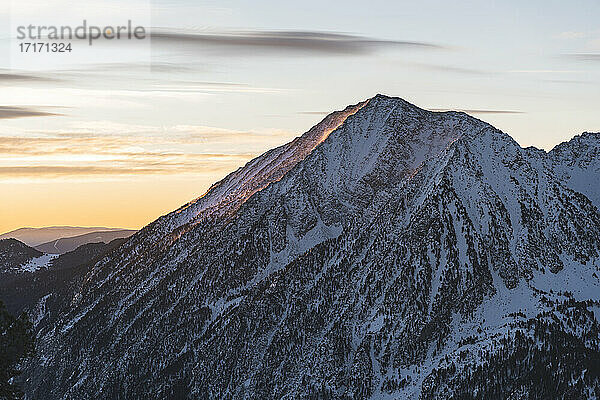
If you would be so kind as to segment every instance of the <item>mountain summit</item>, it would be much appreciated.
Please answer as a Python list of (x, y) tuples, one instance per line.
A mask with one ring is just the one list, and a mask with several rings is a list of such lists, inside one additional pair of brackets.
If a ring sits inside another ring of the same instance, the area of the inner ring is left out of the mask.
[(598, 135), (581, 135), (587, 146), (575, 139), (548, 153), (535, 149), (522, 149), (511, 137), (486, 123), (460, 112), (429, 112), (400, 99), (380, 95), (332, 114), (302, 136), (255, 159), (217, 183), (204, 196), (155, 221), (94, 266), (76, 290), (68, 310), (39, 331), (38, 359), (26, 372), (28, 396), (52, 399), (96, 398), (325, 399), (412, 398), (582, 398), (600, 396), (600, 325), (600, 217), (597, 186), (581, 186), (581, 177), (598, 180), (598, 158), (583, 159), (578, 149), (598, 146)]

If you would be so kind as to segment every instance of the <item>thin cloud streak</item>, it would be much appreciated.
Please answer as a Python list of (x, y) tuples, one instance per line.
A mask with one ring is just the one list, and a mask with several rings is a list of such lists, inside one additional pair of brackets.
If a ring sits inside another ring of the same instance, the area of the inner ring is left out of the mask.
[(305, 115), (327, 115), (331, 112), (321, 111), (305, 111), (303, 112), (298, 112), (298, 114)]
[(428, 70), (438, 72), (459, 74), (477, 76), (481, 76), (494, 74), (494, 72), (457, 66), (449, 65), (442, 65), (425, 63), (405, 61), (401, 63), (410, 67), (421, 70)]
[(141, 72), (148, 71), (149, 67), (151, 72), (167, 73), (196, 72), (201, 68), (197, 65), (184, 65), (180, 63), (162, 62), (154, 61), (154, 60), (149, 63), (123, 62), (116, 62), (112, 63), (108, 62), (82, 68), (65, 69), (59, 72), (64, 73), (100, 73), (108, 71), (124, 73), (125, 72)]
[(522, 74), (574, 74), (579, 73), (582, 71), (572, 70), (512, 70), (507, 72), (509, 73)]
[(45, 165), (43, 166), (29, 166), (7, 167), (0, 167), (0, 177), (53, 177), (70, 176), (93, 175), (120, 175), (143, 174), (155, 174), (161, 172), (161, 168), (130, 168), (108, 167), (82, 166), (61, 166)]
[(522, 111), (508, 110), (492, 110), (472, 109), (429, 109), (430, 111), (439, 112), (449, 112), (453, 111), (462, 112), (469, 114), (522, 114), (526, 113)]
[(183, 81), (168, 81), (167, 83), (175, 85), (183, 85), (190, 86), (188, 85), (196, 86), (219, 87), (226, 87), (241, 88), (239, 87), (246, 88), (251, 87), (251, 85), (243, 83), (227, 82), (221, 82), (199, 81)]
[(587, 85), (592, 85), (596, 84), (596, 82), (583, 80), (572, 80), (552, 79), (544, 79), (543, 82), (553, 83), (566, 84)]
[(41, 82), (56, 82), (60, 79), (51, 78), (39, 75), (24, 74), (18, 73), (0, 73), (0, 83), (13, 83), (26, 82), (30, 83)]
[(565, 57), (580, 61), (584, 61), (599, 62), (600, 60), (600, 53), (575, 53), (571, 54), (566, 54)]
[(556, 38), (561, 39), (571, 40), (572, 39), (579, 39), (584, 38), (588, 36), (588, 32), (574, 31), (565, 31), (555, 36)]
[(34, 136), (0, 136), (0, 179), (45, 178), (73, 178), (85, 176), (108, 177), (139, 175), (161, 175), (223, 173), (234, 170), (274, 145), (287, 141), (289, 133), (271, 131), (259, 132), (237, 131), (199, 126), (181, 126), (173, 126), (164, 131), (142, 126), (120, 127), (123, 131), (119, 134), (118, 126), (107, 127), (113, 134), (99, 134), (94, 130), (69, 132), (53, 131), (39, 132)]
[(95, 163), (91, 165), (53, 165), (55, 164), (8, 166), (0, 166), (0, 178), (45, 178), (91, 176), (100, 176), (163, 175), (201, 174), (217, 172), (225, 172), (230, 171), (250, 160), (255, 155), (242, 156), (225, 154), (221, 155), (212, 154), (207, 157), (201, 157), (197, 160), (190, 160), (182, 159), (171, 161), (136, 160), (124, 159), (108, 160), (102, 163)]
[(12, 119), (28, 117), (39, 117), (56, 116), (60, 116), (63, 114), (52, 113), (33, 108), (28, 107), (6, 106), (0, 106), (0, 119)]
[(149, 34), (154, 44), (186, 44), (210, 46), (216, 47), (226, 50), (232, 50), (234, 55), (239, 50), (245, 48), (268, 50), (304, 52), (324, 54), (352, 55), (369, 54), (379, 48), (414, 48), (434, 50), (444, 49), (444, 46), (427, 42), (411, 41), (384, 40), (340, 33), (309, 31), (247, 31), (211, 33), (203, 32), (182, 32), (157, 30)]
[[(206, 157), (231, 156), (244, 156), (256, 154), (245, 152), (241, 153), (237, 152), (226, 153), (222, 152), (205, 152), (199, 153), (192, 151), (155, 150), (151, 151), (144, 149), (140, 146), (156, 146), (169, 147), (179, 145), (207, 145), (211, 141), (216, 141), (220, 143), (219, 139), (234, 142), (239, 142), (244, 139), (249, 141), (257, 137), (250, 134), (236, 133), (229, 134), (221, 132), (222, 138), (216, 133), (211, 136), (199, 133), (192, 133), (187, 135), (162, 138), (156, 137), (124, 136), (94, 136), (83, 134), (77, 134), (69, 135), (63, 134), (53, 137), (16, 137), (6, 136), (0, 137), (0, 156), (17, 156), (76, 155), (86, 154), (93, 155), (140, 156), (159, 157), (182, 156), (192, 156), (196, 155)], [(131, 151), (132, 147), (141, 150)]]

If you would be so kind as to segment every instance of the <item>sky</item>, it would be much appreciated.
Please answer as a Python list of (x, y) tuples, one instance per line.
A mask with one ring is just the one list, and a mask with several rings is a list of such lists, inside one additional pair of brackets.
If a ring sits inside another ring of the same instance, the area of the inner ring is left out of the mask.
[[(75, 225), (138, 228), (204, 193), (209, 186), (254, 157), (305, 132), (327, 114), (381, 93), (401, 97), (423, 108), (434, 110), (463, 110), (507, 132), (522, 145), (548, 149), (585, 131), (600, 131), (600, 4), (597, 0), (561, 1), (355, 1), (252, 1), (132, 0), (123, 5), (121, 1), (9, 0), (0, 4), (0, 233), (25, 226)], [(144, 40), (65, 40), (73, 45), (71, 53), (20, 53), (18, 26), (78, 26), (83, 22), (101, 27), (132, 23), (146, 28)]]

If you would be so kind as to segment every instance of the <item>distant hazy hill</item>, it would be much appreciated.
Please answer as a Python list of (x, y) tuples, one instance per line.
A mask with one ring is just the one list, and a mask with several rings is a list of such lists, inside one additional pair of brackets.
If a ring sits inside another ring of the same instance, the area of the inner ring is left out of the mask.
[(54, 227), (32, 228), (22, 228), (0, 235), (0, 239), (14, 238), (32, 247), (33, 247), (62, 238), (68, 238), (95, 232), (118, 231), (123, 231), (123, 228), (91, 227), (52, 226)]
[(56, 254), (62, 254), (74, 250), (82, 245), (90, 243), (108, 243), (115, 239), (126, 238), (132, 235), (137, 231), (133, 230), (109, 230), (107, 231), (99, 231), (71, 237), (65, 237), (54, 240), (35, 246), (36, 249), (45, 253)]

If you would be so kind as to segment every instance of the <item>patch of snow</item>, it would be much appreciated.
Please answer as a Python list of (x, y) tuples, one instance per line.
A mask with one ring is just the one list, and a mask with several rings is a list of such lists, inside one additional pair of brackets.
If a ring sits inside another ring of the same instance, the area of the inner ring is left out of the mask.
[(48, 299), (53, 295), (50, 293), (41, 298), (37, 303), (36, 306), (33, 316), (32, 321), (35, 327), (47, 314), (47, 308), (46, 304)]
[(32, 259), (18, 268), (18, 272), (34, 272), (43, 268), (49, 268), (51, 262), (59, 256), (58, 254), (43, 254), (43, 255)]

